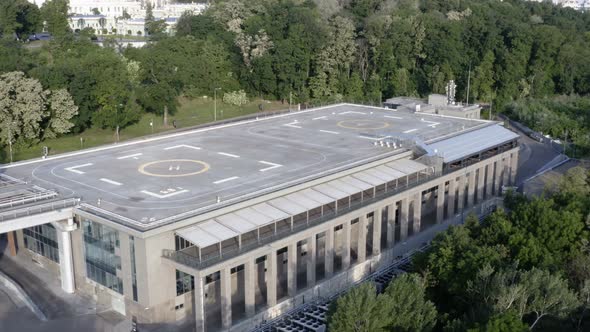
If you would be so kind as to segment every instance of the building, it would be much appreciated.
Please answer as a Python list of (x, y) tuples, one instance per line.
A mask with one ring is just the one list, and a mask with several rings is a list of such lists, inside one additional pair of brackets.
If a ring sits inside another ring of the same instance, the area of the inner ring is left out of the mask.
[(198, 331), (212, 331), (220, 328), (240, 331), (282, 312), (290, 306), (339, 289), (342, 281), (357, 280), (370, 271), (370, 263), (383, 263), (396, 257), (396, 251), (407, 239), (501, 193), (501, 188), (515, 181), (518, 159), (517, 135), (494, 122), (347, 104), (336, 105), (176, 133), (1, 166), (0, 233), (8, 233), (10, 250), (40, 262), (61, 281), (63, 290), (91, 295), (128, 317), (135, 317), (141, 323), (170, 322), (185, 319), (195, 324)]

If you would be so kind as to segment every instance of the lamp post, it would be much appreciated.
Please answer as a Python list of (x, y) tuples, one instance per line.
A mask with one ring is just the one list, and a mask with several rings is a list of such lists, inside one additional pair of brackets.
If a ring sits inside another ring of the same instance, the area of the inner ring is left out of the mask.
[(216, 96), (217, 90), (218, 90), (222, 89), (220, 87), (216, 87), (215, 89), (214, 87), (214, 122), (218, 120), (215, 119), (217, 118), (216, 101)]
[(116, 109), (116, 119), (117, 123), (116, 128), (116, 142), (118, 143), (120, 139), (119, 130), (120, 132), (120, 123), (119, 108), (123, 106), (123, 104), (118, 104), (118, 106)]
[(9, 125), (8, 132), (8, 142), (9, 146), (10, 162), (11, 164), (13, 161), (13, 156), (12, 143), (11, 130)]

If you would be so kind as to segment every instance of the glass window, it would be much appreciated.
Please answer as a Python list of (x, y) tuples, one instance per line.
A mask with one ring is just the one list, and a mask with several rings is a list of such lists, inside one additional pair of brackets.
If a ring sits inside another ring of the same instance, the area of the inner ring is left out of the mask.
[(84, 234), (85, 256), (87, 273), (87, 277), (106, 287), (123, 294), (123, 289), (122, 280), (116, 275), (117, 269), (121, 269), (121, 260), (119, 256), (115, 254), (115, 248), (119, 246), (119, 240), (117, 231), (107, 226), (88, 220), (84, 220), (83, 225)]
[(133, 294), (133, 300), (137, 302), (138, 301), (137, 284), (137, 274), (136, 270), (135, 253), (135, 248), (134, 237), (130, 235), (129, 237), (130, 249), (131, 271), (132, 282)]
[(190, 292), (195, 289), (194, 288), (194, 276), (190, 275), (178, 270), (176, 270), (176, 282), (177, 296)]
[(48, 224), (41, 225), (23, 229), (23, 235), (25, 246), (26, 248), (51, 260), (59, 264), (59, 248), (57, 240), (57, 233), (53, 225)]

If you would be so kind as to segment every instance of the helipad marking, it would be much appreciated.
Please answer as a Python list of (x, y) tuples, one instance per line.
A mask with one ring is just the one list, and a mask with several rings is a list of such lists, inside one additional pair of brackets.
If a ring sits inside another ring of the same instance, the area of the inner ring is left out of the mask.
[(292, 122), (287, 124), (283, 124), (283, 126), (286, 126), (294, 128), (303, 128), (300, 126), (295, 125), (298, 124), (298, 121), (296, 120)]
[(219, 155), (221, 155), (234, 158), (240, 158), (240, 156), (236, 155), (223, 152), (218, 152)]
[(258, 162), (266, 165), (270, 165), (271, 167), (264, 168), (259, 170), (261, 172), (263, 172), (276, 168), (284, 166), (282, 165), (270, 162), (264, 161), (260, 161)]
[(180, 145), (173, 146), (169, 147), (163, 149), (166, 150), (170, 150), (180, 148), (187, 148), (197, 150), (201, 150), (201, 148), (199, 147), (188, 145), (182, 144)]
[(431, 124), (427, 126), (434, 128), (441, 123), (430, 121), (424, 120), (422, 117), (421, 121), (424, 122), (429, 123)]
[(323, 116), (319, 117), (313, 118), (311, 119), (314, 120), (327, 119), (327, 116)]
[(219, 184), (230, 181), (240, 178), (237, 176), (233, 176), (235, 177), (232, 177), (220, 180), (213, 182), (215, 184)]
[(322, 132), (332, 134), (339, 134), (339, 132), (324, 130), (320, 130), (320, 132)]
[(137, 153), (129, 155), (128, 155), (116, 158), (119, 160), (131, 158), (140, 156), (143, 154), (141, 153)]
[(360, 138), (369, 139), (369, 140), (373, 140), (377, 141), (385, 139), (390, 137), (391, 136), (377, 137), (371, 137), (367, 136), (359, 135)]
[(410, 133), (418, 130), (416, 129), (409, 129), (411, 130), (407, 130), (402, 133)]
[(347, 111), (339, 113), (339, 115), (348, 114), (360, 114), (364, 115), (366, 114), (365, 112), (351, 111)]
[(181, 190), (173, 192), (168, 194), (162, 195), (145, 190), (142, 190), (141, 192), (147, 195), (162, 199), (171, 197), (177, 195), (187, 192), (189, 191), (187, 190)]
[(390, 116), (386, 115), (383, 117), (395, 119), (399, 119), (399, 120), (403, 119), (402, 117)]
[(123, 184), (106, 178), (100, 178), (100, 182), (101, 181), (111, 184), (115, 185), (120, 186)]
[(71, 167), (65, 168), (65, 170), (75, 173), (80, 174), (85, 174), (85, 172), (76, 169), (93, 165), (92, 163), (86, 163), (88, 164), (84, 164)]

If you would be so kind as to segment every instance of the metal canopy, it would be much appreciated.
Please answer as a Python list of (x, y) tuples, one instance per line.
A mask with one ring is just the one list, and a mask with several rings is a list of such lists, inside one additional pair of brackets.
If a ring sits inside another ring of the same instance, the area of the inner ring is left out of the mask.
[(359, 189), (351, 185), (341, 181), (342, 180), (334, 180), (327, 183), (330, 185), (341, 191), (347, 193), (349, 197), (350, 196), (359, 193)]
[(306, 208), (306, 210), (311, 210), (321, 206), (322, 204), (316, 201), (311, 199), (300, 192), (296, 192), (283, 197), (291, 201), (296, 204), (300, 205)]
[(389, 182), (394, 180), (397, 178), (390, 174), (380, 170), (374, 169), (370, 169), (364, 172), (371, 176), (379, 179), (383, 182)]
[(424, 165), (414, 161), (405, 159), (401, 159), (390, 163), (387, 163), (386, 165), (407, 175), (419, 172), (423, 170), (428, 168), (428, 167)]
[(257, 211), (252, 208), (245, 208), (234, 212), (235, 214), (249, 222), (259, 227), (260, 226), (271, 223), (276, 220), (271, 217), (261, 213)]
[(329, 184), (320, 184), (322, 185), (315, 186), (312, 188), (316, 191), (323, 194), (328, 196), (336, 200), (338, 200), (349, 197), (349, 194), (340, 190)]
[(271, 218), (275, 221), (282, 220), (290, 217), (291, 216), (287, 213), (272, 206), (267, 203), (262, 203), (251, 207), (253, 210), (267, 216)]
[(291, 201), (283, 197), (280, 197), (267, 202), (271, 205), (283, 211), (288, 213), (289, 215), (294, 216), (301, 213), (307, 212), (306, 208)]
[(346, 183), (357, 188), (364, 191), (365, 190), (373, 189), (375, 187), (367, 183), (357, 179), (351, 176), (347, 176), (340, 179), (341, 180)]
[(224, 215), (215, 218), (216, 221), (225, 226), (240, 233), (245, 233), (257, 228), (257, 225), (251, 223), (237, 215), (232, 213)]
[(311, 189), (306, 189), (300, 192), (300, 193), (313, 200), (322, 204), (323, 205), (332, 203), (336, 200), (318, 191)]
[(406, 176), (407, 175), (403, 173), (390, 167), (388, 167), (384, 165), (377, 167), (376, 170), (387, 174), (391, 176), (393, 180), (402, 178)]
[(235, 237), (239, 235), (239, 233), (225, 226), (214, 220), (210, 220), (199, 224), (200, 228), (213, 236), (218, 239), (218, 243), (228, 239)]
[(189, 241), (200, 248), (204, 248), (219, 242), (219, 240), (196, 225), (177, 230), (176, 234)]
[(351, 175), (353, 176), (353, 177), (362, 181), (366, 183), (370, 184), (374, 187), (381, 185), (387, 182), (370, 174), (366, 171), (363, 172)]
[(472, 131), (430, 144), (428, 145), (442, 156), (445, 163), (449, 163), (497, 146), (518, 138), (517, 134), (507, 129), (500, 125), (496, 124)]

